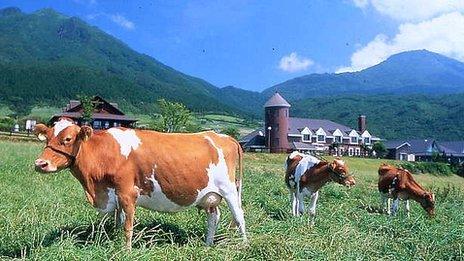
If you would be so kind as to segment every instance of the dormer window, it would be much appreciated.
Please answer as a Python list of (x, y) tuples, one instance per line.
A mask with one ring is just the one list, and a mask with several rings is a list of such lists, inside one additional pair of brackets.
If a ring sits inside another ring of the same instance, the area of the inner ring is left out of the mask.
[(370, 144), (370, 137), (365, 137), (364, 140), (364, 144)]
[(351, 137), (351, 143), (358, 143), (358, 137)]
[(327, 135), (325, 131), (321, 128), (320, 128), (315, 132), (316, 136), (317, 142), (321, 143), (325, 143), (326, 141), (326, 135)]
[(338, 143), (342, 143), (342, 136), (334, 136), (335, 138), (335, 142)]
[(301, 132), (302, 137), (302, 141), (305, 142), (311, 142), (311, 138), (312, 134), (311, 130), (307, 127), (305, 127)]
[(311, 135), (309, 134), (303, 134), (302, 140), (306, 142), (310, 142), (311, 140)]

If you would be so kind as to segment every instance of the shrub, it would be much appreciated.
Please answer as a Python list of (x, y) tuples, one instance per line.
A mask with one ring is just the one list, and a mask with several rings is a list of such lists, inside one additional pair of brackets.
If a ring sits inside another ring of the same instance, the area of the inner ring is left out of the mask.
[(0, 118), (0, 131), (11, 131), (15, 123), (14, 119), (7, 117), (3, 117), (5, 118)]
[(403, 162), (398, 164), (398, 166), (408, 170), (412, 173), (417, 174), (428, 173), (438, 175), (451, 175), (457, 173), (457, 169), (449, 164), (445, 163), (437, 162)]

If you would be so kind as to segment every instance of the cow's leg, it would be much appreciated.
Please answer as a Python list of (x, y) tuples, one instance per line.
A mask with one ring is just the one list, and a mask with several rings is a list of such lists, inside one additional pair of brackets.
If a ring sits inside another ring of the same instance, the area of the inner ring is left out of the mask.
[(410, 216), (410, 206), (409, 201), (410, 200), (406, 199), (404, 205), (405, 203), (405, 209), (408, 219)]
[(128, 190), (130, 191), (120, 191), (118, 194), (118, 199), (123, 211), (124, 211), (125, 215), (124, 229), (125, 233), (126, 244), (126, 248), (130, 251), (132, 246), (132, 241), (133, 229), (135, 210), (135, 206), (137, 194), (137, 192), (133, 190)]
[(316, 213), (316, 208), (318, 197), (318, 191), (316, 192), (311, 194), (310, 203), (310, 207), (309, 205), (308, 211), (310, 218), (311, 225), (314, 225), (315, 221)]
[(394, 198), (393, 201), (391, 208), (391, 213), (392, 215), (396, 215), (397, 211), (398, 211), (399, 203), (399, 198)]
[(292, 201), (292, 214), (293, 216), (297, 216), (298, 208), (298, 202), (296, 194), (296, 192), (292, 192), (291, 190), (290, 199), (291, 203)]
[(384, 193), (380, 193), (381, 201), (382, 210), (388, 214), (389, 215), (391, 214), (390, 207), (390, 201), (389, 197), (385, 194)]
[(305, 197), (304, 193), (298, 192), (297, 191), (297, 195), (298, 207), (297, 216), (303, 215), (304, 213), (305, 206), (304, 205), (304, 197)]
[(217, 207), (211, 207), (211, 208), (207, 210), (207, 220), (208, 228), (206, 240), (206, 245), (210, 246), (214, 243), (214, 238), (217, 228), (220, 218), (220, 214), (219, 207), (215, 206)]
[(245, 222), (243, 209), (241, 207), (238, 200), (239, 200), (237, 191), (236, 190), (234, 185), (231, 189), (227, 189), (227, 191), (222, 191), (222, 194), (226, 201), (228, 205), (232, 215), (235, 221), (238, 226), (239, 231), (242, 236), (245, 242), (247, 239), (246, 235)]
[(124, 224), (125, 220), (125, 214), (121, 206), (119, 206), (115, 209), (114, 213), (115, 217), (115, 226), (116, 228), (120, 227)]

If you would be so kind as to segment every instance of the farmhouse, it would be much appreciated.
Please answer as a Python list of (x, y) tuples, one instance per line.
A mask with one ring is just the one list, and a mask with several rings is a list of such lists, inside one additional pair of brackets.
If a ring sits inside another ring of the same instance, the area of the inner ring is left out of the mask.
[(287, 152), (292, 150), (296, 150), (302, 152), (329, 152), (335, 155), (342, 155), (357, 156), (368, 154), (367, 149), (371, 148), (374, 142), (381, 140), (370, 134), (367, 129), (366, 120), (366, 116), (360, 115), (358, 119), (358, 130), (349, 127), (329, 120), (301, 118), (290, 117), (289, 112), (290, 105), (279, 93), (275, 93), (264, 105), (265, 115), (265, 126), (243, 137), (240, 142), (245, 151), (268, 151), (272, 153)]
[(388, 152), (387, 154), (387, 158), (399, 160), (412, 161), (432, 161), (434, 156), (441, 156), (449, 162), (453, 162), (460, 163), (464, 162), (464, 141), (452, 141), (442, 142), (429, 138), (427, 139), (398, 140), (393, 140), (384, 142)]
[[(111, 103), (98, 96), (94, 96), (92, 99), (92, 103), (94, 107), (94, 110), (92, 116), (92, 127), (95, 129), (107, 129), (113, 127), (119, 126), (126, 127), (135, 127), (136, 120), (129, 117), (124, 114), (118, 107), (118, 103)], [(51, 118), (49, 122), (50, 124), (56, 122), (61, 117), (67, 117), (73, 119), (78, 125), (82, 125), (84, 123), (82, 117), (83, 111), (83, 107), (80, 101), (76, 100), (70, 100), (70, 102), (63, 108), (61, 113), (55, 115)]]

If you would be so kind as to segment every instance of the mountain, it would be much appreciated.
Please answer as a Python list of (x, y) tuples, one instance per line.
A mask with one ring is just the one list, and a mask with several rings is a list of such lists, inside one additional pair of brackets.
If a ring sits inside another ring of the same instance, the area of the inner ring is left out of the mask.
[(382, 63), (358, 72), (346, 73), (340, 73), (312, 74), (289, 80), (271, 87), (262, 92), (266, 97), (270, 97), (275, 91), (279, 91), (283, 96), (290, 100), (295, 100), (314, 97), (349, 94), (349, 95), (358, 94), (362, 95), (383, 94), (410, 94), (414, 93), (431, 94), (446, 94), (464, 92), (464, 64), (456, 60), (425, 50), (418, 50), (399, 53), (390, 57)]
[(124, 108), (132, 111), (149, 112), (154, 110), (154, 102), (160, 98), (182, 102), (195, 111), (249, 114), (234, 103), (234, 97), (228, 99), (223, 97), (225, 91), (203, 80), (181, 73), (149, 56), (138, 53), (119, 40), (76, 17), (68, 17), (50, 9), (43, 9), (30, 14), (23, 13), (20, 9), (12, 7), (0, 10), (0, 103), (11, 105), (14, 109), (27, 112), (34, 105), (43, 104), (61, 107), (70, 99), (75, 99), (78, 94), (100, 95), (106, 99), (117, 102)]

